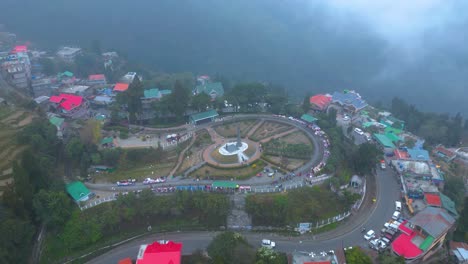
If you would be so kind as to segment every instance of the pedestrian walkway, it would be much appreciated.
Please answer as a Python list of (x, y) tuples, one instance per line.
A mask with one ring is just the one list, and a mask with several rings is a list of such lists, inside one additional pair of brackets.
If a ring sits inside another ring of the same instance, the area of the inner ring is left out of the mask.
[(176, 164), (169, 174), (169, 177), (173, 177), (174, 174), (177, 170), (182, 164), (185, 158), (185, 154), (188, 149), (193, 145), (195, 141), (197, 136), (194, 132), (192, 138), (190, 142), (187, 146), (179, 155), (178, 160)]
[(254, 124), (254, 127), (253, 125), (247, 134), (246, 137), (247, 138), (251, 139), (250, 138), (264, 122), (264, 120), (263, 119), (258, 122)]
[(230, 196), (231, 206), (231, 211), (227, 219), (227, 228), (237, 230), (242, 229), (247, 230), (251, 229), (252, 223), (251, 218), (248, 214), (245, 209), (245, 202), (246, 197), (245, 194), (237, 193)]

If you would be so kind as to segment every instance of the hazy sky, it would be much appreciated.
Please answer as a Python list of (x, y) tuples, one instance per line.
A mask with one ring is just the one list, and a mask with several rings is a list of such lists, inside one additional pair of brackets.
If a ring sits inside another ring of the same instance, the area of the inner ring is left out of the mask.
[(253, 80), (270, 82), (282, 85), (292, 94), (301, 96), (305, 93), (329, 92), (342, 89), (356, 89), (371, 101), (389, 102), (393, 96), (400, 96), (424, 110), (462, 112), (468, 117), (468, 0), (214, 0), (140, 0), (136, 3), (129, 0), (86, 0), (74, 1), (52, 0), (0, 0), (0, 10), (6, 10), (0, 19), (0, 23), (4, 23), (21, 38), (51, 49), (61, 45), (71, 44), (87, 47), (94, 38), (100, 40), (104, 47), (118, 50), (128, 54), (130, 58), (148, 64), (156, 70), (170, 72), (192, 71), (196, 74), (222, 74), (239, 81)]

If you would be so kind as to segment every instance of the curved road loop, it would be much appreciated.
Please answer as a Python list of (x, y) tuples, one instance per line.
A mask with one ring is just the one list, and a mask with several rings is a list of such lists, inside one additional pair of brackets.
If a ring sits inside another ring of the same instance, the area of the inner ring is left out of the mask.
[[(391, 169), (383, 170), (377, 169), (376, 176), (367, 178), (367, 193), (361, 208), (346, 219), (334, 230), (315, 235), (305, 235), (297, 237), (287, 237), (271, 233), (263, 233), (241, 232), (246, 239), (254, 246), (259, 246), (262, 238), (272, 239), (277, 245), (276, 250), (284, 252), (292, 252), (296, 251), (315, 252), (334, 250), (341, 247), (358, 246), (367, 246), (360, 228), (372, 229), (378, 233), (385, 222), (390, 219), (394, 210), (394, 201), (400, 199), (400, 187), (395, 173)], [(198, 249), (205, 249), (217, 232), (196, 231), (192, 232), (180, 232), (153, 234), (121, 245), (104, 254), (99, 256), (87, 263), (94, 264), (117, 263), (119, 259), (128, 257), (136, 258), (140, 244), (148, 244), (160, 239), (171, 240), (183, 243), (183, 254), (189, 254)], [(282, 118), (278, 118), (266, 115), (244, 115), (231, 119), (235, 120), (250, 119), (260, 119), (268, 121), (281, 122), (292, 125), (309, 135), (313, 142), (315, 151), (310, 161), (297, 171), (304, 172), (315, 166), (323, 159), (323, 146), (311, 130), (296, 122)], [(106, 185), (96, 184), (92, 188), (109, 190), (110, 186)], [(194, 131), (214, 125), (210, 123), (196, 127)], [(371, 201), (376, 197), (376, 202)]]

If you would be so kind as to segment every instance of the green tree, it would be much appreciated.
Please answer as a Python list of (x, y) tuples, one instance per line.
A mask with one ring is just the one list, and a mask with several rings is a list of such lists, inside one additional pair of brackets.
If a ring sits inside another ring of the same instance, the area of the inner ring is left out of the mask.
[(465, 197), (463, 210), (461, 212), (457, 222), (457, 228), (454, 234), (454, 240), (457, 241), (468, 241), (468, 197)]
[(378, 260), (379, 264), (405, 264), (405, 260), (404, 258), (400, 256), (396, 256), (387, 251), (384, 252), (379, 254)]
[(74, 137), (69, 140), (65, 147), (65, 151), (68, 156), (69, 157), (74, 160), (79, 162), (80, 159), (82, 155), (85, 150), (85, 146), (84, 145), (78, 137)]
[(271, 249), (264, 247), (262, 247), (257, 250), (256, 255), (255, 264), (287, 264), (288, 262), (286, 254), (283, 254), (275, 251)]
[(68, 196), (62, 191), (54, 191), (40, 190), (34, 197), (33, 205), (34, 209), (36, 215), (42, 223), (46, 224), (50, 228), (57, 228), (63, 226), (70, 216), (72, 211), (72, 205), (70, 200)]
[[(256, 256), (255, 255), (254, 250), (250, 247), (242, 236), (238, 233), (228, 231), (220, 234), (215, 237), (208, 246), (207, 251), (209, 256), (213, 259), (213, 263), (218, 264), (245, 263), (252, 263), (253, 261), (252, 257)], [(244, 255), (240, 255), (241, 252)]]
[(33, 203), (34, 187), (32, 184), (27, 171), (16, 162), (13, 162), (13, 177), (15, 184), (8, 186), (3, 195), (3, 201), (5, 205), (13, 211), (15, 215), (20, 216), (24, 218), (28, 218), (33, 209), (32, 204)]
[(375, 168), (377, 162), (382, 155), (382, 152), (373, 144), (367, 143), (359, 145), (358, 149), (354, 152), (353, 157), (354, 170), (361, 175), (367, 175), (372, 173)]
[(35, 232), (35, 228), (30, 221), (16, 216), (8, 212), (2, 211), (2, 221), (0, 221), (0, 231), (2, 235), (0, 238), (0, 263), (27, 263), (29, 256), (28, 252), (31, 252), (32, 243), (32, 239)]
[(444, 193), (454, 201), (458, 208), (462, 208), (463, 202), (465, 192), (464, 183), (461, 177), (453, 176), (451, 177), (446, 177), (446, 181), (444, 185)]
[(67, 222), (61, 235), (62, 240), (66, 249), (71, 250), (81, 248), (83, 248), (88, 245), (97, 242), (102, 236), (101, 226), (98, 222), (96, 218), (83, 214), (79, 211), (75, 211), (72, 215), (71, 219)]
[(306, 94), (306, 95), (303, 100), (302, 107), (301, 105), (303, 113), (307, 113), (310, 109), (311, 105), (310, 104), (310, 96), (311, 98), (310, 94)]
[(360, 248), (356, 247), (353, 248), (345, 251), (346, 262), (350, 264), (372, 264), (372, 261), (370, 257), (363, 252)]
[(92, 52), (97, 55), (101, 56), (102, 53), (101, 44), (99, 40), (93, 40), (91, 43), (90, 49), (91, 51)]
[(207, 106), (209, 106), (211, 102), (211, 97), (208, 95), (204, 93), (200, 93), (200, 94), (193, 96), (191, 101), (191, 105), (192, 109), (193, 109), (200, 112), (203, 111), (205, 111)]
[(177, 80), (174, 85), (174, 88), (172, 93), (169, 97), (169, 108), (172, 113), (176, 115), (176, 117), (180, 119), (184, 116), (189, 104), (190, 98), (190, 90), (187, 88), (183, 86), (181, 81)]

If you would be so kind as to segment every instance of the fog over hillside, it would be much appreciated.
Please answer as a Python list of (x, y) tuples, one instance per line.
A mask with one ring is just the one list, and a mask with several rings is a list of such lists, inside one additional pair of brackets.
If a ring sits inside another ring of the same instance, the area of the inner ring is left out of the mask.
[(21, 38), (50, 48), (65, 44), (76, 44), (86, 48), (94, 38), (100, 40), (103, 47), (115, 48), (127, 53), (130, 58), (144, 62), (158, 70), (171, 72), (184, 71), (213, 74), (219, 73), (237, 80), (255, 80), (272, 82), (283, 85), (292, 94), (301, 96), (308, 92), (329, 92), (339, 89), (356, 89), (371, 101), (387, 102), (394, 96), (399, 96), (425, 110), (454, 113), (459, 111), (468, 116), (468, 30), (468, 1), (444, 0), (385, 0), (375, 1), (353, 0), (241, 0), (233, 1), (211, 0), (150, 0), (128, 1), (121, 0), (77, 1), (49, 0), (0, 0), (1, 22)]

